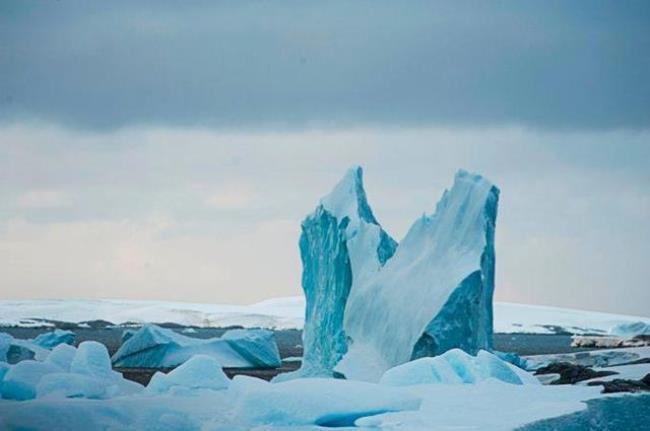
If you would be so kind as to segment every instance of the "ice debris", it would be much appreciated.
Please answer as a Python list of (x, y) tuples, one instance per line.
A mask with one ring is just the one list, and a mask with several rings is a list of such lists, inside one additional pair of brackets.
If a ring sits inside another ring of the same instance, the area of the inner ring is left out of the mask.
[(0, 392), (3, 399), (24, 400), (46, 397), (89, 398), (98, 399), (111, 398), (115, 396), (135, 393), (140, 391), (144, 388), (137, 383), (123, 379), (121, 374), (112, 370), (108, 353), (106, 349), (102, 344), (92, 341), (87, 341), (80, 344), (78, 350), (66, 344), (58, 345), (43, 362), (29, 359), (13, 365), (9, 365), (0, 383)]
[(483, 350), (479, 351), (476, 356), (470, 355), (459, 349), (452, 349), (439, 356), (422, 358), (397, 366), (386, 371), (379, 382), (391, 386), (406, 386), (424, 384), (472, 384), (489, 379), (494, 379), (513, 384), (539, 384), (538, 380), (531, 374), (515, 366), (500, 359), (495, 355)]
[(199, 339), (186, 336), (168, 329), (149, 324), (144, 326), (128, 338), (112, 357), (113, 365), (117, 367), (158, 368), (170, 368), (182, 364), (194, 355), (201, 354), (213, 357), (224, 367), (243, 368), (273, 368), (281, 365), (281, 360), (274, 336), (271, 331), (258, 329), (228, 331), (218, 338)]
[(230, 381), (222, 370), (221, 364), (215, 358), (205, 355), (195, 355), (186, 362), (168, 373), (156, 372), (145, 390), (150, 393), (161, 393), (172, 392), (177, 393), (181, 391), (189, 393), (193, 390), (200, 389), (220, 390), (228, 388)]

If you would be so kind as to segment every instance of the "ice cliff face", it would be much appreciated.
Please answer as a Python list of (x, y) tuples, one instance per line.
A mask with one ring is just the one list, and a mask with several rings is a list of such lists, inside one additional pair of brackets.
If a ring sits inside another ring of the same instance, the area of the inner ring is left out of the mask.
[(305, 221), (300, 244), (303, 263), (303, 287), (307, 300), (304, 340), (305, 353), (303, 368), (307, 375), (330, 374), (334, 370), (354, 379), (378, 380), (383, 372), (389, 368), (419, 357), (438, 355), (453, 348), (459, 348), (473, 354), (492, 347), (492, 300), (494, 288), (494, 233), (499, 190), (483, 177), (462, 171), (457, 174), (452, 188), (444, 194), (433, 215), (423, 217), (416, 221), (398, 247), (377, 222), (367, 202), (361, 179), (361, 168), (353, 168)]
[(347, 342), (343, 323), (346, 304), (350, 296), (355, 297), (362, 288), (362, 283), (376, 275), (385, 262), (394, 254), (397, 244), (379, 225), (368, 204), (362, 181), (362, 168), (356, 167), (350, 169), (329, 195), (322, 199), (316, 210), (303, 221), (300, 248), (303, 265), (302, 285), (306, 298), (306, 315), (303, 336), (304, 353), (302, 367), (299, 374), (309, 376), (322, 376), (331, 375), (333, 369), (347, 350)]

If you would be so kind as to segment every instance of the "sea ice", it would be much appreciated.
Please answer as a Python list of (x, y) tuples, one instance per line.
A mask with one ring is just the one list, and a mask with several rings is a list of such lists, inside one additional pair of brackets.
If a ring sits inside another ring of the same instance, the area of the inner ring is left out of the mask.
[(220, 364), (215, 358), (204, 355), (195, 355), (186, 362), (168, 373), (156, 372), (146, 389), (150, 393), (163, 393), (180, 389), (186, 392), (197, 389), (205, 389), (218, 390), (225, 389), (229, 386), (230, 381), (224, 373)]
[(252, 424), (294, 425), (313, 425), (323, 427), (333, 427), (352, 426), (357, 418), (381, 413), (408, 410), (416, 410), (420, 404), (420, 399), (397, 388), (382, 388), (376, 384), (328, 378), (307, 378), (278, 383), (271, 383), (245, 376), (235, 376), (228, 391), (234, 402), (233, 416), (239, 417)]
[(439, 356), (422, 358), (397, 366), (386, 371), (382, 377), (380, 383), (393, 386), (405, 386), (423, 384), (473, 384), (488, 379), (494, 379), (513, 384), (539, 384), (538, 380), (532, 375), (523, 370), (500, 359), (496, 356), (486, 351), (480, 350), (476, 356), (472, 356), (459, 349), (452, 349)]
[(54, 395), (27, 401), (0, 400), (0, 429), (40, 431), (64, 429), (70, 431), (121, 430), (182, 431), (238, 431), (321, 430), (333, 428), (403, 431), (427, 431), (433, 428), (507, 430), (541, 419), (570, 413), (585, 408), (583, 400), (600, 396), (600, 388), (571, 386), (513, 385), (492, 378), (473, 384), (444, 385), (435, 383), (401, 387), (347, 380), (308, 378), (275, 384), (244, 376), (236, 376), (226, 390), (188, 389), (184, 391), (127, 395), (104, 399), (59, 398)]
[(145, 325), (125, 341), (112, 358), (113, 365), (119, 367), (162, 368), (174, 367), (183, 363), (196, 354), (203, 354), (213, 357), (225, 367), (244, 368), (270, 368), (280, 366), (281, 362), (278, 349), (272, 332), (265, 330), (236, 330), (228, 331), (219, 338), (200, 339), (189, 337), (155, 325)]

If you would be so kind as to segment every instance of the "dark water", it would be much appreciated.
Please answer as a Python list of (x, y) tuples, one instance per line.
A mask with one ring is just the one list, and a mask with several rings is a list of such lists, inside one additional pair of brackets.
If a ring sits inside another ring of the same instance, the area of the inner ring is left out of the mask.
[(628, 395), (617, 397), (608, 397), (587, 401), (588, 408), (584, 411), (541, 421), (519, 428), (518, 431), (583, 431), (587, 430), (600, 431), (650, 431), (650, 395)]
[[(594, 350), (571, 348), (571, 335), (537, 334), (494, 334), (495, 350), (525, 355), (559, 353), (568, 353), (583, 350)], [(107, 327), (105, 328), (76, 328), (72, 330), (76, 333), (76, 344), (90, 339), (105, 344), (111, 355), (120, 347), (122, 334), (125, 328), (115, 327)], [(302, 356), (302, 330), (281, 330), (274, 332), (282, 358)], [(201, 338), (220, 337), (228, 329), (218, 328), (194, 328), (196, 333), (184, 333), (181, 328), (172, 328), (176, 331), (190, 337)], [(6, 332), (17, 338), (33, 338), (50, 329), (38, 328), (1, 328), (0, 332)]]

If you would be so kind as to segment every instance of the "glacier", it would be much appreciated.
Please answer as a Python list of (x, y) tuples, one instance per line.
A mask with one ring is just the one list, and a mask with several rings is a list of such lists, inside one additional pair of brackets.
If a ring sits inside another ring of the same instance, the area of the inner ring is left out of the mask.
[(452, 188), (444, 193), (433, 214), (423, 216), (415, 222), (399, 245), (381, 227), (370, 208), (363, 185), (361, 167), (353, 167), (303, 222), (300, 249), (303, 266), (302, 285), (306, 300), (303, 340), (305, 352), (299, 376), (343, 375), (347, 378), (377, 381), (385, 370), (413, 359), (438, 355), (456, 347), (472, 354), (492, 349), (494, 273), (495, 261), (494, 238), (499, 192), (498, 188), (481, 176), (461, 170), (456, 175)]
[(156, 368), (170, 368), (180, 365), (196, 354), (208, 355), (218, 360), (223, 367), (243, 368), (273, 368), (282, 365), (277, 345), (273, 333), (267, 330), (228, 330), (221, 337), (205, 339), (192, 338), (152, 324), (144, 326), (127, 338), (112, 358), (113, 365), (117, 367)]

